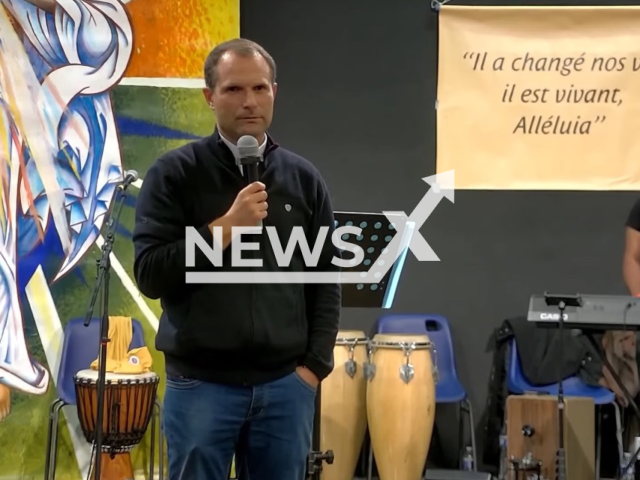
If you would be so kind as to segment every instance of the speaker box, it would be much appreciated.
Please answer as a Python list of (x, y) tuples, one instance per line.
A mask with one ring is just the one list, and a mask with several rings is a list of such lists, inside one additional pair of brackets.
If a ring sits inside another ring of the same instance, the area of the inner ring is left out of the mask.
[[(556, 462), (559, 445), (559, 429), (557, 396), (539, 395), (512, 395), (507, 398), (506, 424), (507, 428), (507, 458), (514, 457), (520, 459), (527, 454), (529, 447), (534, 458), (542, 462), (542, 477), (554, 480), (557, 476)], [(592, 398), (578, 397), (564, 397), (564, 438), (566, 473), (566, 480), (592, 480), (596, 479), (595, 456), (595, 406)], [(528, 440), (522, 432), (525, 427), (532, 427), (533, 434)]]

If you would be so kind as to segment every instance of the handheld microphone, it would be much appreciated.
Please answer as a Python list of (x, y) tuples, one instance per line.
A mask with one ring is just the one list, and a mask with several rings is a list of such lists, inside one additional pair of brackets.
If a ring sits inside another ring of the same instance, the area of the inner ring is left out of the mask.
[(128, 186), (137, 181), (139, 177), (138, 172), (134, 170), (129, 170), (125, 172), (124, 173), (124, 178), (119, 187), (120, 190), (125, 190), (129, 187)]
[[(260, 155), (258, 142), (256, 138), (250, 135), (244, 135), (238, 140), (237, 145), (239, 156), (238, 163), (243, 166), (246, 172), (245, 178), (247, 179), (247, 184), (253, 183), (259, 180), (259, 165), (263, 160), (262, 156)], [(258, 221), (258, 226), (262, 227), (262, 221)]]
[(262, 157), (259, 152), (259, 145), (257, 139), (250, 135), (245, 135), (238, 140), (237, 144), (239, 155), (239, 163), (245, 168), (247, 173), (246, 176), (249, 184), (258, 181), (259, 177), (259, 164), (262, 160)]

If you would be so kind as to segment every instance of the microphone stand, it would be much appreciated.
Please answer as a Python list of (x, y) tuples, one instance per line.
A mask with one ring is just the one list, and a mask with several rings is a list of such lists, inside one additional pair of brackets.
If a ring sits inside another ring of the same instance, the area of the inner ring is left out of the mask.
[(116, 188), (116, 195), (121, 192), (120, 198), (116, 205), (116, 216), (109, 219), (108, 230), (102, 249), (102, 256), (97, 262), (98, 271), (92, 296), (84, 324), (89, 327), (99, 291), (103, 286), (102, 313), (100, 319), (100, 338), (98, 362), (97, 398), (97, 414), (95, 438), (94, 442), (96, 455), (95, 461), (94, 480), (100, 480), (103, 433), (104, 403), (106, 373), (107, 345), (109, 341), (109, 306), (110, 256), (115, 238), (115, 234), (126, 196), (126, 190), (129, 184), (126, 180)]
[(332, 450), (327, 450), (324, 454), (321, 450), (321, 389), (322, 387), (320, 383), (317, 389), (315, 402), (316, 406), (314, 418), (312, 442), (312, 448), (307, 457), (307, 469), (305, 479), (320, 480), (324, 461), (328, 464), (333, 464), (334, 458), (334, 454)]
[[(557, 454), (557, 480), (566, 480), (566, 466), (564, 434), (564, 411), (565, 407), (563, 389), (563, 378), (560, 378), (558, 386), (558, 433), (559, 446)], [(559, 362), (562, 366), (564, 359), (564, 354), (562, 345), (564, 329), (564, 320), (565, 310), (567, 306), (578, 307), (582, 306), (582, 299), (577, 295), (556, 295), (545, 293), (545, 301), (548, 306), (558, 306), (559, 310), (559, 340), (560, 344), (559, 353), (560, 358)]]
[[(558, 480), (565, 480), (566, 476), (565, 461), (564, 436), (564, 407), (565, 409), (563, 390), (563, 378), (560, 378), (558, 388), (558, 409), (559, 447), (557, 455), (558, 457)], [(564, 311), (566, 306), (564, 301), (560, 301), (558, 305), (559, 311), (559, 340), (562, 344), (563, 327), (564, 321)], [(559, 364), (563, 365), (564, 358), (562, 345), (560, 345), (560, 357)]]

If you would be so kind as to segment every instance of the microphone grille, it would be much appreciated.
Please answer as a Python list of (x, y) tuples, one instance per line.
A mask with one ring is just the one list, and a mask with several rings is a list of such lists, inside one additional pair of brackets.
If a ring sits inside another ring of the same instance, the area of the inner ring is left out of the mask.
[(256, 138), (250, 135), (244, 135), (238, 140), (237, 145), (240, 156), (242, 157), (259, 156), (259, 146), (258, 142)]

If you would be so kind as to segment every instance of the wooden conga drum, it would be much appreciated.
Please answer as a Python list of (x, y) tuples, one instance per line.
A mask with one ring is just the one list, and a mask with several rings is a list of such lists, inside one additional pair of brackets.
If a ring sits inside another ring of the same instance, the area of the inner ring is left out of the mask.
[(320, 427), (321, 451), (333, 450), (334, 456), (333, 464), (324, 464), (321, 475), (321, 480), (353, 480), (357, 463), (366, 432), (367, 421), (366, 404), (366, 380), (364, 376), (364, 365), (367, 360), (367, 346), (368, 340), (364, 332), (342, 330), (338, 332), (334, 352), (334, 371), (322, 381), (321, 396), (321, 422)]
[(373, 452), (379, 475), (381, 480), (420, 480), (425, 467), (433, 430), (435, 417), (435, 383), (431, 353), (432, 345), (427, 335), (393, 334), (376, 334), (370, 342), (370, 370), (367, 387), (367, 414)]
[[(130, 451), (141, 442), (145, 434), (152, 415), (159, 382), (159, 376), (152, 372), (136, 374), (114, 374), (107, 371), (105, 381), (104, 407), (103, 414), (101, 465), (100, 480), (129, 480), (134, 478)], [(74, 378), (77, 400), (79, 422), (86, 439), (89, 443), (94, 443), (97, 431), (98, 393), (97, 389), (98, 371), (87, 369), (77, 373)], [(95, 473), (92, 468), (91, 480), (95, 480)]]

